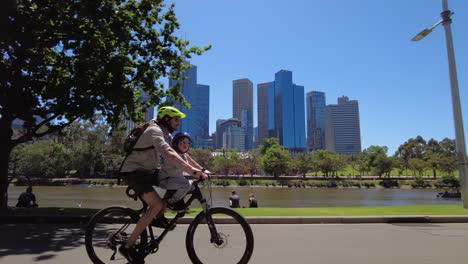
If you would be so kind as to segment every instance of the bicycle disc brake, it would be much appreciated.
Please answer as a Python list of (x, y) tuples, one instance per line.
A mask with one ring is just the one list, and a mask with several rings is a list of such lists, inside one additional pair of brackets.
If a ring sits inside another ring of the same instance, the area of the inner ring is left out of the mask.
[(226, 234), (222, 233), (218, 233), (218, 236), (212, 244), (217, 248), (224, 248), (228, 243), (228, 236)]

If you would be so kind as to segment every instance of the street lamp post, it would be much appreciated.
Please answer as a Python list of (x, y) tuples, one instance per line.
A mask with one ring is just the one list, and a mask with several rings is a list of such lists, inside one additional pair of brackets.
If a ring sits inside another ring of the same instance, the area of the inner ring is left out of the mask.
[(449, 70), (451, 89), (452, 101), (454, 118), (456, 143), (457, 154), (459, 165), (459, 173), (462, 190), (463, 206), (468, 210), (468, 162), (466, 152), (463, 123), (457, 75), (454, 51), (451, 27), (451, 17), (453, 14), (448, 8), (447, 0), (442, 0), (442, 6), (443, 10), (441, 14), (442, 20), (437, 23), (428, 29), (425, 29), (411, 39), (417, 41), (423, 38), (433, 31), (432, 30), (440, 24), (444, 25), (445, 31), (447, 49)]

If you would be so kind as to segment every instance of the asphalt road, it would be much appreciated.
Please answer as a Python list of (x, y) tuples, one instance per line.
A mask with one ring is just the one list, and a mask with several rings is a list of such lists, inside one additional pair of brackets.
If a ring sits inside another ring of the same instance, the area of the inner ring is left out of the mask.
[[(294, 225), (286, 224), (275, 225), (271, 224), (252, 225), (255, 238), (255, 247), (253, 256), (250, 263), (286, 263), (290, 264), (301, 263), (318, 263), (322, 264), (333, 263), (361, 264), (366, 263), (392, 264), (396, 263), (401, 264), (409, 263), (416, 264), (467, 263), (468, 259), (468, 223), (440, 224), (422, 223), (404, 224), (399, 224), (298, 224)], [(12, 264), (35, 263), (39, 264), (46, 263), (75, 264), (90, 263), (85, 250), (83, 229), (79, 225), (61, 224), (1, 224), (0, 229), (0, 262)], [(185, 250), (185, 233), (188, 225), (180, 225), (166, 237), (158, 253), (148, 256), (146, 263), (190, 263)], [(228, 263), (221, 256), (217, 263)]]

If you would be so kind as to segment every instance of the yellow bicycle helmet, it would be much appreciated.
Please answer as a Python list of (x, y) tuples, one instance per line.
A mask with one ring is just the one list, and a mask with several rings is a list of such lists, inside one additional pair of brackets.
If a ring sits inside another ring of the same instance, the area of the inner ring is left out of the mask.
[(166, 115), (173, 118), (173, 117), (184, 118), (186, 117), (186, 115), (178, 109), (172, 106), (163, 106), (158, 109), (157, 119), (161, 119)]

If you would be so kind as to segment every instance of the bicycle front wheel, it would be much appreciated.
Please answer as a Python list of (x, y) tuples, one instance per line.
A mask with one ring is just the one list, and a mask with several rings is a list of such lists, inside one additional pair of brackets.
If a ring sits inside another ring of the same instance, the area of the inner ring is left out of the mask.
[[(119, 264), (128, 262), (125, 258), (118, 253), (118, 248), (126, 243), (128, 238), (134, 229), (139, 219), (138, 214), (133, 210), (129, 208), (117, 206), (112, 206), (101, 210), (93, 216), (86, 229), (85, 240), (86, 249), (89, 256), (93, 263), (97, 264), (114, 263)], [(145, 229), (136, 242), (136, 248), (142, 251), (146, 248), (147, 242), (147, 234)]]
[[(234, 263), (239, 263), (241, 264), (248, 263), (253, 252), (254, 244), (254, 239), (252, 231), (248, 223), (245, 218), (233, 210), (221, 207), (218, 207), (209, 209), (208, 216), (203, 212), (197, 215), (189, 227), (186, 236), (186, 246), (189, 257), (193, 263), (200, 264), (221, 263), (225, 264)], [(207, 219), (213, 219), (212, 223), (207, 223)]]

